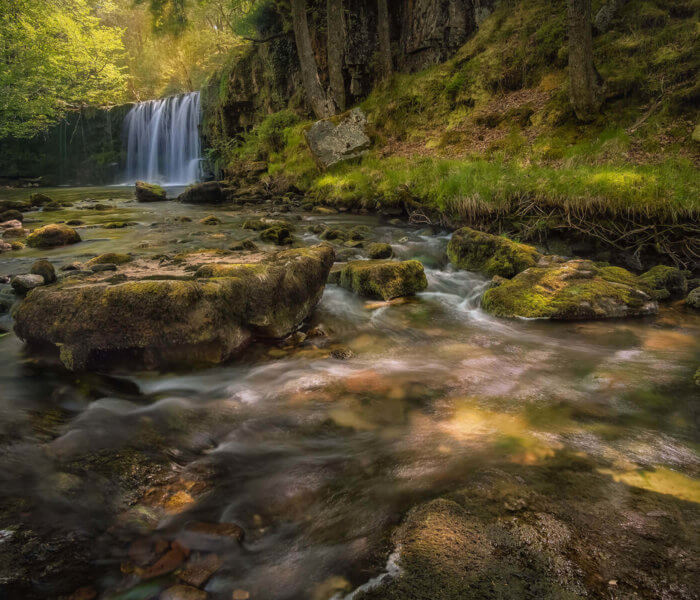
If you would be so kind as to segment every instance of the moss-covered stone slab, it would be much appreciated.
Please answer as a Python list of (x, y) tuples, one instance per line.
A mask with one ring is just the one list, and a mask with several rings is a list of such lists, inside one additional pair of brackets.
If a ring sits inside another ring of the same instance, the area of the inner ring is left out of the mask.
[(82, 281), (77, 279), (31, 292), (15, 312), (15, 331), (20, 338), (32, 345), (53, 345), (59, 349), (62, 362), (69, 370), (99, 368), (126, 361), (151, 368), (173, 365), (215, 364), (224, 361), (245, 347), (252, 338), (282, 338), (293, 332), (320, 300), (334, 257), (333, 248), (323, 245), (277, 253), (252, 264), (220, 266), (208, 272), (201, 270), (196, 279), (143, 279), (111, 285), (104, 281)]
[(50, 224), (36, 229), (27, 237), (26, 242), (30, 247), (39, 248), (50, 248), (73, 244), (81, 241), (81, 237), (76, 230), (63, 224)]
[(374, 260), (357, 260), (334, 268), (330, 275), (329, 282), (337, 284), (346, 289), (364, 297), (388, 300), (395, 298), (413, 295), (426, 289), (428, 285), (423, 266), (418, 260), (412, 260), (400, 262), (396, 261)]
[(194, 204), (220, 204), (228, 201), (228, 196), (226, 188), (219, 182), (214, 181), (210, 182), (199, 183), (190, 186), (176, 198), (180, 202)]
[(573, 260), (564, 263), (540, 267), (532, 267), (486, 291), (482, 299), (482, 308), (495, 316), (509, 318), (535, 318), (561, 320), (585, 320), (644, 316), (654, 314), (659, 310), (652, 288), (637, 276), (620, 267), (602, 266), (586, 260)]
[(153, 202), (164, 201), (167, 199), (165, 190), (161, 186), (140, 181), (135, 182), (135, 195), (138, 202)]
[(524, 270), (536, 265), (542, 255), (533, 247), (528, 245), (515, 242), (507, 238), (490, 234), (465, 227), (454, 232), (447, 248), (447, 254), (450, 261), (457, 268), (484, 273), (491, 276), (497, 275), (503, 277), (510, 278)]

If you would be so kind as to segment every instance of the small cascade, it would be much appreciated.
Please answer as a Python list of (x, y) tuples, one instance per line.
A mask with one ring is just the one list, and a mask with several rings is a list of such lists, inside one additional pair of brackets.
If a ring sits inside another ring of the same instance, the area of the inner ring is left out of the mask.
[(191, 93), (139, 103), (133, 107), (127, 115), (124, 122), (124, 142), (127, 155), (125, 177), (127, 184), (139, 180), (167, 185), (184, 185), (197, 181), (200, 177), (201, 145), (199, 133), (200, 111), (200, 92)]

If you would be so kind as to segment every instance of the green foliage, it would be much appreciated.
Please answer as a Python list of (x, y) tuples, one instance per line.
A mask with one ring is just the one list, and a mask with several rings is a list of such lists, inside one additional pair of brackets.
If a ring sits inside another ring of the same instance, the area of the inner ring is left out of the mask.
[(91, 4), (86, 0), (0, 0), (0, 137), (29, 138), (60, 119), (70, 107), (114, 102), (123, 99), (125, 83), (124, 69), (118, 65), (124, 53), (120, 28), (101, 25), (90, 9)]
[(299, 122), (299, 117), (292, 110), (284, 110), (267, 116), (261, 123), (245, 136), (243, 142), (235, 153), (241, 158), (245, 159), (266, 160), (271, 154), (279, 152), (285, 148), (287, 129)]

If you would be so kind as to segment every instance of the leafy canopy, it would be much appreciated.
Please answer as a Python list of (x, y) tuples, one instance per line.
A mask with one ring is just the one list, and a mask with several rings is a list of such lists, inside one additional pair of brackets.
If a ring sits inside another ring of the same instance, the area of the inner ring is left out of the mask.
[(93, 15), (89, 0), (0, 0), (0, 137), (29, 138), (61, 119), (66, 110), (75, 106), (104, 104), (122, 100), (125, 88), (125, 75), (120, 65), (124, 52), (121, 28), (102, 25), (97, 17)]

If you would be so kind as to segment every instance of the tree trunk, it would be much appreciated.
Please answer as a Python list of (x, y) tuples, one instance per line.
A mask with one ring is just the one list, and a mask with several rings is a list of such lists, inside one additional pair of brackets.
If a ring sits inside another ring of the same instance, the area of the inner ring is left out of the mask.
[(327, 0), (327, 55), (330, 87), (332, 96), (339, 110), (344, 111), (346, 106), (345, 83), (343, 73), (343, 64), (345, 41), (345, 33), (343, 7), (343, 0)]
[(377, 19), (377, 29), (379, 45), (379, 53), (381, 73), (383, 78), (389, 78), (393, 70), (390, 37), (390, 25), (387, 0), (377, 0), (377, 8), (378, 12)]
[(328, 97), (321, 84), (318, 73), (318, 69), (312, 47), (306, 12), (306, 0), (291, 0), (291, 9), (297, 52), (300, 64), (303, 85), (307, 100), (317, 118), (325, 118), (335, 114), (336, 110), (332, 99)]
[(593, 64), (593, 50), (591, 16), (591, 0), (568, 0), (569, 34), (569, 59), (570, 99), (577, 116), (581, 121), (591, 121), (599, 111), (602, 103), (602, 90), (599, 81), (599, 76)]

